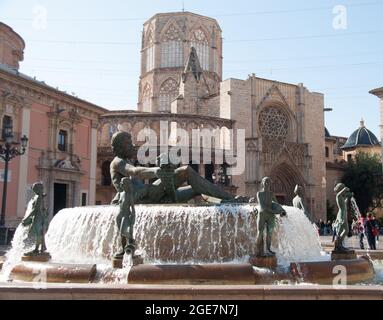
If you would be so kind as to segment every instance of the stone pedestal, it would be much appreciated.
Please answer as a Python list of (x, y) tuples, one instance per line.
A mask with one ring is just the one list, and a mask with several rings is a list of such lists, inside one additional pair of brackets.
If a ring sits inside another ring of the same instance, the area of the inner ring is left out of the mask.
[(51, 260), (51, 256), (48, 252), (34, 255), (25, 255), (22, 257), (22, 261), (25, 262), (47, 262)]
[[(135, 255), (132, 259), (132, 266), (136, 266), (140, 265), (144, 263), (143, 258), (139, 255)], [(112, 262), (113, 266), (113, 268), (118, 269), (122, 269), (123, 267), (123, 259), (116, 259), (114, 258)]]
[(353, 250), (349, 250), (351, 251), (345, 252), (332, 251), (331, 255), (331, 259), (332, 261), (341, 260), (353, 260), (357, 259), (357, 256), (355, 251)]
[(260, 268), (275, 269), (277, 268), (277, 258), (274, 256), (263, 256), (251, 255), (249, 259), (249, 263), (253, 266)]

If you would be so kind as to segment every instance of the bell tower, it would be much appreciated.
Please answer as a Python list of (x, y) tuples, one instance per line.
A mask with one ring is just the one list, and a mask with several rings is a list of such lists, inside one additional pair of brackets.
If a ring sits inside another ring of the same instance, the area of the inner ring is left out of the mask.
[(182, 82), (182, 75), (188, 62), (191, 48), (194, 47), (198, 58), (202, 74), (205, 80), (210, 95), (219, 94), (220, 83), (222, 79), (222, 32), (218, 22), (214, 19), (187, 12), (169, 13), (157, 14), (145, 23), (142, 36), (141, 67), (141, 73), (139, 87), (139, 95), (138, 110), (142, 112), (161, 113), (171, 113), (171, 103), (180, 95), (180, 86)]

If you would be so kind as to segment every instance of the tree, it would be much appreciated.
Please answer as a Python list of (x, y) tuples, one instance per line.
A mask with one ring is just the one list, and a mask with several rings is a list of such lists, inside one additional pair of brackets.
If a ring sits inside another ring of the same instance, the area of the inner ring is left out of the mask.
[(382, 164), (379, 155), (372, 155), (362, 152), (356, 154), (355, 159), (350, 160), (347, 165), (342, 181), (353, 193), (361, 213), (365, 215), (370, 209), (374, 209), (382, 205), (383, 195), (383, 177)]

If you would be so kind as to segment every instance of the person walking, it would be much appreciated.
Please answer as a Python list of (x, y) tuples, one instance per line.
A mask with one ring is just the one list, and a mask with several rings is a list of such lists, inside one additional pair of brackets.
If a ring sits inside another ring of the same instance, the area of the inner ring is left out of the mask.
[(357, 223), (357, 227), (356, 231), (357, 231), (359, 241), (360, 249), (363, 250), (365, 249), (364, 244), (364, 236), (365, 238), (364, 229), (364, 218), (362, 217), (360, 217), (359, 221)]
[(325, 224), (323, 220), (321, 218), (319, 221), (319, 231), (320, 229), (319, 233), (321, 237), (322, 236), (324, 235)]
[(332, 243), (334, 243), (336, 239), (337, 235), (336, 227), (335, 224), (335, 220), (332, 224), (332, 235), (333, 233)]
[(379, 221), (374, 217), (376, 216), (373, 216), (373, 220), (376, 228), (377, 228), (377, 232), (376, 241), (378, 245), (379, 242), (380, 230), (380, 226)]
[(370, 250), (376, 250), (376, 243), (377, 229), (373, 217), (372, 213), (368, 213), (367, 218), (364, 223), (364, 230), (366, 235)]

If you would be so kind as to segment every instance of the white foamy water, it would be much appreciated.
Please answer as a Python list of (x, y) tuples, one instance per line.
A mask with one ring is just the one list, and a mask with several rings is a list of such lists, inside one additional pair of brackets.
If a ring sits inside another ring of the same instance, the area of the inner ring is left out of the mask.
[(275, 234), (278, 238), (276, 242), (276, 249), (278, 260), (278, 264), (283, 265), (288, 265), (292, 262), (301, 262), (324, 261), (330, 260), (329, 256), (326, 256), (322, 250), (320, 239), (316, 226), (310, 222), (310, 221), (302, 211), (298, 209), (290, 207), (283, 207), (287, 212), (287, 218), (279, 218)]
[[(249, 254), (256, 253), (256, 216), (254, 212), (255, 207), (251, 205), (191, 206), (169, 206), (157, 205), (149, 206), (141, 205), (136, 207), (136, 216), (135, 237), (146, 263), (173, 264), (190, 264), (247, 262)], [(113, 206), (97, 206), (61, 210), (52, 221), (46, 236), (47, 247), (52, 257), (52, 262), (65, 263), (94, 263), (99, 265), (100, 277), (108, 278), (111, 271), (108, 267), (111, 263), (111, 257), (117, 252), (119, 241), (115, 218), (119, 209)], [(320, 241), (317, 231), (301, 210), (290, 207), (285, 207), (288, 217), (277, 217), (277, 227), (273, 239), (272, 249), (276, 251), (279, 265), (287, 265), (291, 262), (313, 261), (327, 259), (322, 256)], [(20, 226), (16, 232), (11, 250), (8, 254), (3, 274), (13, 265), (20, 261), (22, 254), (27, 251), (25, 243), (26, 229)], [(113, 277), (125, 279), (126, 271), (120, 274), (113, 273)]]

